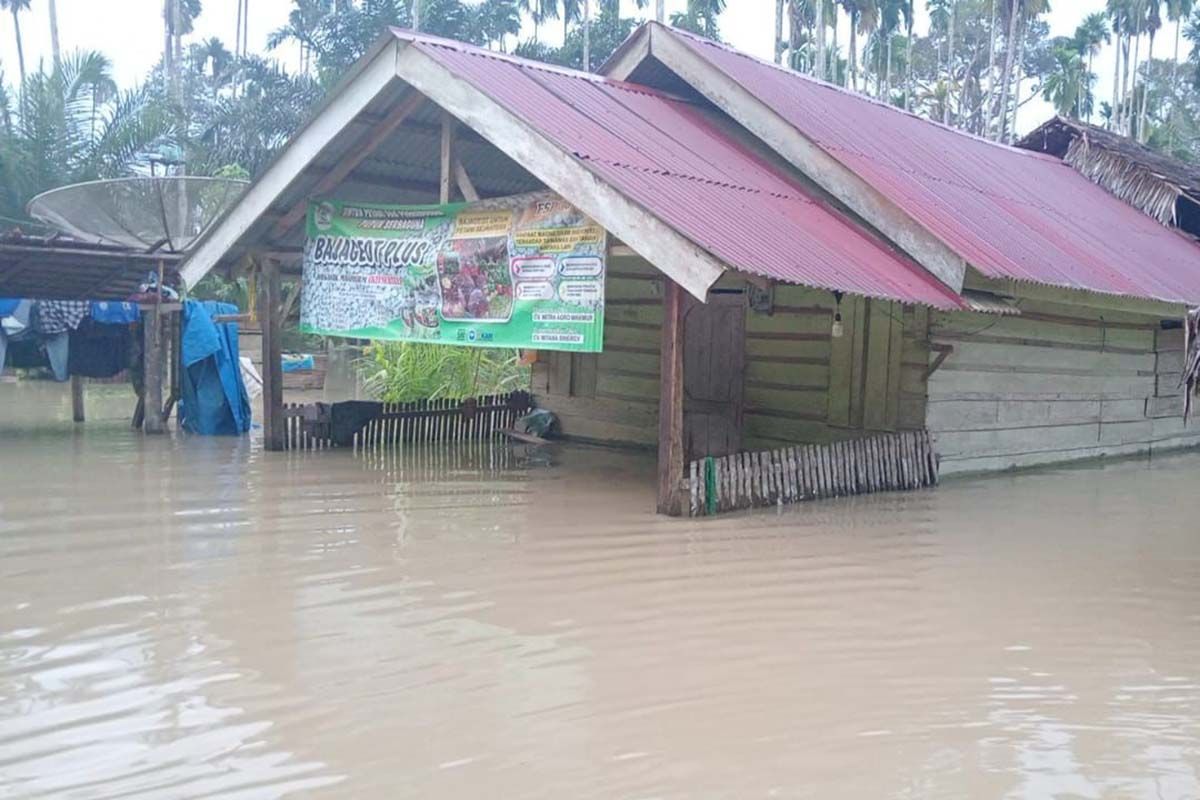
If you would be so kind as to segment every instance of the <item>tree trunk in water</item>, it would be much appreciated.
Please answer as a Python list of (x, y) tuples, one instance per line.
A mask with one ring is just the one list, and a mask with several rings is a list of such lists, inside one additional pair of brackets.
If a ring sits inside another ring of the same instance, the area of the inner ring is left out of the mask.
[(1019, 16), (1019, 0), (1012, 0), (1011, 5), (1009, 25), (1006, 47), (1005, 60), (1001, 84), (1001, 93), (998, 116), (1000, 122), (997, 132), (997, 141), (1003, 141), (1007, 133), (1008, 107), (1009, 94), (1012, 78), (1013, 55), (1015, 50)]
[(26, 71), (23, 50), (23, 42), (20, 29), (18, 14), (18, 8), (15, 6), (10, 6), (13, 19), (18, 57), (19, 74), (22, 87), (24, 86), (26, 75)]
[(590, 30), (591, 0), (584, 0), (583, 5), (583, 65), (584, 71), (591, 72), (590, 55)]
[(59, 36), (56, 0), (49, 0), (48, 7), (51, 41), (53, 63), (57, 66), (61, 63), (61, 53)]
[(775, 0), (774, 38), (774, 61), (778, 64), (782, 63), (783, 41), (783, 24), (785, 0)]

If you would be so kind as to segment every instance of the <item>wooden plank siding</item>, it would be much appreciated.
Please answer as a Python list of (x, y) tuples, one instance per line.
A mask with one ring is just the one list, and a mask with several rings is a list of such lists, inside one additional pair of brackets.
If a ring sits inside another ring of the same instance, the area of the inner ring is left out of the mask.
[[(925, 373), (928, 361), (928, 315), (925, 309), (846, 296), (841, 302), (844, 336), (834, 339), (831, 334), (836, 302), (831, 292), (788, 285), (774, 285), (770, 313), (748, 310), (746, 317), (745, 401), (743, 449), (764, 450), (788, 445), (822, 443), (857, 438), (865, 433), (921, 429), (925, 420)], [(611, 257), (607, 282), (604, 352), (597, 354), (542, 353), (534, 368), (534, 394), (560, 418), (564, 435), (577, 439), (646, 446), (656, 445), (662, 292), (662, 274), (639, 257)], [(747, 285), (744, 277), (728, 272), (713, 288), (718, 291), (742, 291)]]
[(1030, 300), (1021, 301), (1021, 316), (1001, 317), (972, 313), (929, 312), (929, 329), (932, 345), (953, 347), (952, 353), (928, 380), (927, 424), (941, 458), (943, 474), (991, 471), (1107, 455), (1126, 455), (1158, 448), (1200, 443), (1200, 426), (1182, 427), (1182, 401), (1170, 377), (1179, 373), (1182, 361), (1182, 332), (1161, 330), (1161, 320), (1150, 316)]

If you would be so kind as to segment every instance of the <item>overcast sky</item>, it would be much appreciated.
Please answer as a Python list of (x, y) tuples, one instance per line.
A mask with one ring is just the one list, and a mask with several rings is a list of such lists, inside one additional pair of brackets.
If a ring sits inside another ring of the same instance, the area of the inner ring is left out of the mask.
[[(159, 58), (162, 47), (162, 0), (58, 0), (61, 45), (65, 49), (95, 49), (105, 52), (113, 62), (117, 80), (123, 87), (139, 82)], [(721, 19), (723, 34), (735, 47), (769, 59), (772, 49), (774, 4), (772, 0), (728, 0), (729, 9)], [(31, 70), (50, 54), (47, 0), (32, 0), (31, 9), (20, 16), (27, 64)], [(232, 43), (236, 22), (237, 0), (203, 0), (203, 12), (196, 25), (195, 38), (217, 36)], [(250, 48), (263, 51), (268, 33), (284, 24), (292, 0), (251, 0)], [(1055, 0), (1055, 11), (1048, 17), (1053, 35), (1070, 35), (1082, 18), (1089, 12), (1103, 8), (1104, 0)], [(7, 81), (14, 81), (17, 73), (17, 58), (11, 16), (5, 13), (0, 19), (0, 61)], [(1095, 68), (1099, 76), (1098, 101), (1111, 96), (1112, 47), (1098, 59)], [(1023, 108), (1019, 128), (1028, 130), (1052, 114), (1050, 107), (1039, 100)], [(1170, 55), (1172, 29), (1156, 49), (1160, 57)], [(667, 12), (683, 9), (686, 0), (667, 0)], [(295, 63), (295, 52), (281, 49), (276, 55)], [(919, 19), (918, 31), (927, 24)]]

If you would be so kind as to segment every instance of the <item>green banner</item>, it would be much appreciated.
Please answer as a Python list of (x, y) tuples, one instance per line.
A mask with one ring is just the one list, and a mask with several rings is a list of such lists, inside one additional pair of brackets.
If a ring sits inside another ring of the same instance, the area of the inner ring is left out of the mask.
[(301, 330), (310, 333), (368, 339), (422, 341), (455, 345), (597, 352), (602, 350), (606, 239), (605, 230), (556, 195), (540, 194), (436, 206), (403, 206), (322, 201), (309, 205), (301, 309)]

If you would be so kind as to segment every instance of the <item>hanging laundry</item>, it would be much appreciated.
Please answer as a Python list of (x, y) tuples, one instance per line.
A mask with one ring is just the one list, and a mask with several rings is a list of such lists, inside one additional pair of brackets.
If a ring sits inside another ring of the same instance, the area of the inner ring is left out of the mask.
[(94, 322), (105, 324), (132, 324), (140, 321), (140, 309), (137, 304), (129, 302), (111, 301), (91, 301), (91, 317)]
[(62, 331), (58, 333), (42, 336), (42, 344), (55, 380), (59, 382), (66, 382), (70, 377), (69, 366), (70, 331)]
[(74, 330), (90, 312), (90, 301), (39, 300), (35, 304), (35, 329), (42, 334), (56, 334)]
[(111, 378), (129, 366), (132, 335), (128, 324), (102, 324), (93, 317), (82, 322), (77, 329), (70, 333), (69, 370), (70, 375), (97, 378)]

